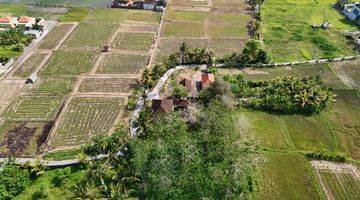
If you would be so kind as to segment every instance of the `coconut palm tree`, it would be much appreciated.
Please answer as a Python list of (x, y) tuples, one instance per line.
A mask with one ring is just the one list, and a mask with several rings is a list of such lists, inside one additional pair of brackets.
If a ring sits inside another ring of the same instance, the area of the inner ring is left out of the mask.
[(180, 46), (181, 59), (181, 63), (180, 64), (182, 65), (184, 60), (184, 56), (186, 52), (187, 52), (189, 48), (187, 44), (184, 42), (182, 42)]

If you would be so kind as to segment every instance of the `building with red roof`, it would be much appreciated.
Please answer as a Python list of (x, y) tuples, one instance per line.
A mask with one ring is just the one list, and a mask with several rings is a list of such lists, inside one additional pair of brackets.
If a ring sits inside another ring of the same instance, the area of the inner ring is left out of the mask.
[(174, 104), (173, 99), (155, 99), (152, 101), (152, 105), (151, 107), (153, 112), (159, 112), (168, 113), (172, 112), (174, 108)]
[(16, 18), (14, 17), (8, 16), (4, 16), (6, 17), (1, 17), (0, 20), (0, 27), (5, 28), (15, 28), (17, 24), (18, 23)]
[(201, 80), (203, 90), (204, 89), (210, 86), (215, 80), (214, 74), (208, 73), (203, 73), (201, 76)]

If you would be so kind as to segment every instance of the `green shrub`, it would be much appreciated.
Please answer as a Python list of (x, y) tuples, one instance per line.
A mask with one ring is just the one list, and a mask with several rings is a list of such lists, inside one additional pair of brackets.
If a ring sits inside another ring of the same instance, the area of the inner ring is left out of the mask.
[(65, 180), (69, 177), (71, 173), (71, 169), (68, 167), (61, 169), (56, 169), (54, 175), (53, 180), (52, 178), (52, 183), (57, 187), (61, 186)]
[(305, 156), (310, 159), (320, 160), (324, 160), (338, 162), (346, 162), (348, 159), (348, 155), (344, 153), (339, 152), (325, 151), (316, 151), (312, 152), (309, 152), (305, 153)]
[(49, 192), (47, 186), (44, 184), (40, 184), (32, 195), (32, 199), (35, 200), (47, 199), (48, 195), (49, 197)]
[(9, 161), (9, 162), (2, 164), (0, 167), (3, 170), (0, 170), (0, 199), (4, 199), (5, 200), (11, 199), (15, 196), (22, 192), (26, 187), (28, 184), (30, 180), (30, 175), (28, 170), (24, 170), (20, 167), (16, 165), (15, 165), (13, 161)]

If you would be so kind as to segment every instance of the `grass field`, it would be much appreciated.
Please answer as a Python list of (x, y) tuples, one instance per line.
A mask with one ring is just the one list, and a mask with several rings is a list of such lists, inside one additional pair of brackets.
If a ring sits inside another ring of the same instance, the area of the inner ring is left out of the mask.
[(265, 163), (260, 170), (260, 181), (258, 190), (256, 192), (255, 199), (263, 200), (264, 199), (270, 200), (271, 199), (295, 199), (302, 200), (309, 199), (307, 200), (324, 199), (324, 195), (321, 191), (319, 184), (316, 179), (314, 172), (307, 160), (302, 155), (295, 153), (274, 153), (264, 153), (266, 159)]
[(360, 86), (360, 61), (350, 61), (348, 62), (336, 63), (332, 65), (336, 68), (338, 67), (338, 68), (352, 79), (359, 88)]
[(53, 49), (59, 45), (59, 43), (64, 36), (74, 25), (75, 24), (58, 24), (54, 29), (47, 34), (38, 47), (38, 49)]
[(175, 37), (180, 38), (185, 37), (201, 37), (205, 35), (205, 29), (204, 25), (200, 23), (186, 22), (165, 22), (162, 32), (162, 37), (166, 37), (173, 38)]
[(54, 77), (52, 78), (40, 78), (40, 79), (36, 84), (32, 90), (33, 93), (40, 94), (49, 94), (56, 95), (60, 94), (63, 95), (68, 94), (72, 91), (75, 81), (75, 79), (73, 78), (64, 78), (66, 77), (58, 78)]
[(86, 20), (86, 21), (97, 22), (106, 22), (119, 23), (123, 22), (126, 18), (129, 12), (128, 10), (124, 9), (92, 9), (87, 13)]
[(142, 10), (131, 10), (128, 16), (127, 15), (127, 20), (136, 21), (141, 21), (152, 24), (159, 24), (160, 22), (161, 17), (161, 13), (159, 12), (154, 12)]
[(44, 11), (45, 10), (38, 9), (35, 7), (31, 7), (24, 5), (14, 5), (14, 1), (10, 0), (0, 0), (0, 3), (8, 3), (6, 4), (0, 4), (0, 17), (7, 15), (17, 16), (21, 16), (23, 15), (33, 17), (41, 17), (47, 20), (51, 20), (55, 21), (62, 15), (59, 13), (52, 13)]
[(151, 46), (154, 41), (155, 34), (153, 33), (144, 33), (124, 32), (120, 32), (116, 37), (113, 43), (112, 44), (113, 48), (118, 49), (124, 50), (139, 51), (146, 51), (146, 52), (150, 50)]
[(359, 180), (351, 174), (349, 173), (336, 173), (329, 171), (322, 171), (321, 170), (320, 175), (323, 180), (325, 184), (325, 186), (329, 191), (333, 195), (334, 199), (360, 199), (360, 180)]
[(131, 90), (136, 84), (136, 79), (122, 78), (85, 78), (82, 82), (80, 86), (79, 91), (84, 93), (91, 92), (114, 93), (129, 93)]
[(102, 45), (105, 45), (108, 41), (111, 35), (118, 27), (118, 25), (114, 23), (115, 24), (103, 23), (87, 23), (83, 22), (85, 23), (80, 23), (69, 37), (65, 42), (63, 46), (63, 48), (70, 48), (87, 49), (98, 50), (102, 48)]
[(147, 56), (145, 55), (140, 55), (118, 54), (108, 54), (100, 67), (97, 72), (97, 73), (104, 74), (117, 74), (121, 73), (130, 74), (136, 74), (142, 69), (146, 67), (147, 63)]
[(85, 8), (72, 8), (64, 15), (63, 15), (59, 18), (60, 22), (81, 22), (85, 20), (86, 16), (89, 11), (89, 9)]
[(84, 73), (89, 72), (93, 66), (97, 57), (98, 57), (98, 53), (91, 51), (79, 51), (75, 50), (71, 51), (65, 51), (62, 50), (54, 52), (54, 53), (49, 60), (40, 75), (49, 76), (68, 75), (78, 75)]
[(34, 53), (30, 55), (30, 56), (17, 70), (14, 74), (16, 76), (20, 77), (25, 78), (29, 77), (32, 73), (34, 73), (36, 69), (48, 54), (46, 53)]
[[(264, 42), (273, 57), (273, 61), (307, 60), (312, 58), (333, 57), (337, 57), (356, 54), (352, 44), (344, 36), (345, 31), (350, 30), (357, 30), (357, 27), (346, 20), (344, 16), (335, 10), (332, 6), (336, 1), (317, 1), (321, 3), (315, 3), (315, 1), (303, 1), (304, 3), (297, 1), (293, 1), (286, 3), (280, 0), (268, 0), (262, 8), (263, 15), (263, 32)], [(313, 30), (310, 25), (320, 25), (325, 17), (331, 24), (331, 28), (326, 30)]]
[(63, 98), (58, 96), (21, 96), (7, 108), (3, 114), (3, 117), (8, 121), (48, 121), (54, 119), (54, 118), (58, 111), (62, 102)]
[(51, 144), (53, 147), (68, 146), (77, 146), (83, 144), (87, 141), (92, 137), (96, 135), (103, 134), (107, 134), (111, 127), (112, 127), (117, 116), (121, 110), (121, 106), (123, 102), (123, 98), (112, 98), (90, 97), (77, 97), (71, 101), (69, 106), (65, 113), (64, 117), (61, 122), (57, 131), (51, 139)]

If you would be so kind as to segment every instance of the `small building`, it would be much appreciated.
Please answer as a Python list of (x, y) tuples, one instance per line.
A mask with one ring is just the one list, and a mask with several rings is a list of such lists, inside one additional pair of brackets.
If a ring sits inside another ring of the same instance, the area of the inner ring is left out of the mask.
[(193, 85), (191, 80), (187, 78), (184, 78), (184, 79), (180, 81), (180, 84), (184, 86), (190, 94), (191, 92), (192, 94), (193, 89)]
[(143, 8), (147, 10), (151, 10), (155, 9), (155, 7), (156, 1), (154, 0), (145, 0), (143, 4)]
[(14, 17), (8, 16), (4, 16), (6, 17), (1, 17), (0, 20), (0, 27), (3, 28), (15, 28), (17, 26), (18, 22), (16, 18)]
[(204, 89), (210, 86), (215, 80), (214, 74), (208, 73), (204, 73), (201, 75), (201, 79), (202, 89)]
[(38, 77), (37, 74), (34, 73), (32, 74), (27, 78), (26, 83), (27, 84), (33, 84), (37, 81)]
[(104, 45), (102, 49), (102, 52), (109, 52), (110, 50), (110, 46), (108, 45)]
[(173, 99), (155, 99), (152, 101), (152, 105), (151, 107), (153, 112), (157, 112), (168, 113), (172, 112), (174, 108), (174, 104)]
[(355, 3), (353, 4), (346, 4), (344, 7), (343, 11), (342, 11), (345, 16), (352, 21), (357, 22), (355, 23), (360, 24), (360, 3)]
[(31, 29), (36, 23), (36, 18), (24, 16), (21, 16), (18, 20), (18, 26), (23, 27), (27, 29)]
[(188, 107), (189, 105), (190, 107), (191, 102), (190, 100), (180, 99), (175, 99), (174, 98), (173, 103), (176, 108), (180, 108), (183, 109)]

